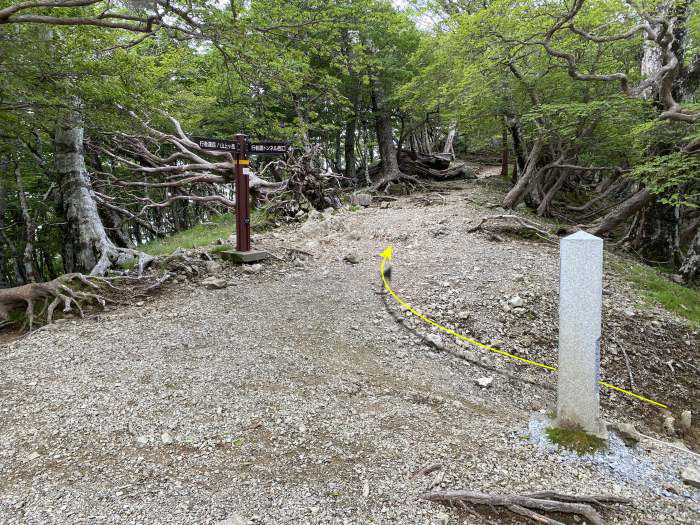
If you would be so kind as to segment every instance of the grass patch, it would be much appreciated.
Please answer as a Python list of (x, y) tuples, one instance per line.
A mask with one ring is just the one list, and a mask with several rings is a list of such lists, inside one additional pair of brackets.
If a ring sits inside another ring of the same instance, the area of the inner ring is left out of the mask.
[[(209, 245), (220, 239), (226, 239), (235, 232), (235, 217), (231, 214), (226, 214), (213, 218), (209, 224), (201, 224), (162, 239), (151, 241), (138, 248), (153, 256), (169, 255), (179, 248), (190, 249)], [(273, 218), (267, 210), (254, 208), (251, 212), (251, 228), (255, 231), (262, 231), (270, 228), (274, 222)], [(224, 247), (220, 249), (226, 249), (231, 247)]]
[(585, 432), (580, 426), (570, 428), (550, 427), (545, 430), (551, 442), (557, 444), (559, 447), (576, 452), (580, 456), (593, 453), (606, 447), (606, 442), (602, 439), (591, 435)]
[(134, 258), (135, 259), (129, 259), (119, 264), (119, 267), (124, 270), (130, 270), (136, 267), (138, 261)]
[(689, 320), (694, 326), (700, 326), (700, 290), (678, 284), (670, 280), (662, 273), (652, 268), (637, 263), (627, 264), (617, 261), (611, 266), (622, 273), (627, 279), (642, 295), (646, 303), (657, 304), (674, 313)]

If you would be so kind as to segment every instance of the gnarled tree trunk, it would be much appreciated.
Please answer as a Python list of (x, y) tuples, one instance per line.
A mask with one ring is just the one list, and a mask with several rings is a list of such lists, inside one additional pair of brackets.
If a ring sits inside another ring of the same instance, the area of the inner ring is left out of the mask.
[(699, 275), (700, 261), (700, 227), (698, 227), (695, 235), (690, 245), (680, 269), (680, 274), (682, 277), (684, 282), (689, 284)]
[(62, 250), (64, 269), (68, 272), (89, 272), (94, 275), (102, 275), (115, 263), (135, 258), (136, 252), (119, 248), (109, 239), (99, 213), (92, 184), (86, 168), (83, 149), (83, 140), (84, 130), (79, 104), (75, 103), (58, 124), (55, 133), (55, 168), (59, 190), (60, 210), (65, 218), (63, 246)]
[(515, 208), (522, 200), (530, 189), (532, 184), (541, 170), (537, 170), (537, 165), (541, 157), (543, 142), (543, 138), (539, 137), (534, 144), (532, 150), (528, 156), (527, 163), (520, 177), (513, 188), (508, 192), (503, 201), (502, 206), (507, 209)]

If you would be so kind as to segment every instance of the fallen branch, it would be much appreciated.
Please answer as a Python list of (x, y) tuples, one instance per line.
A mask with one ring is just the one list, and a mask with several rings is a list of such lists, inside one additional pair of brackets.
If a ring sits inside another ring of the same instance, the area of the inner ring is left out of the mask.
[(542, 515), (538, 511), (580, 515), (594, 525), (605, 525), (605, 521), (593, 506), (604, 506), (603, 503), (630, 504), (630, 499), (607, 495), (581, 496), (567, 495), (554, 492), (542, 492), (526, 495), (509, 495), (487, 494), (464, 490), (456, 491), (437, 491), (425, 493), (419, 496), (423, 499), (431, 501), (463, 506), (467, 503), (497, 507), (504, 507), (513, 512), (531, 519), (537, 522), (553, 525), (563, 525), (562, 523)]
[(556, 240), (556, 236), (547, 231), (543, 230), (533, 223), (523, 218), (516, 215), (496, 215), (498, 216), (483, 217), (477, 225), (467, 230), (469, 234), (481, 229), (484, 224), (490, 221), (503, 220), (512, 220), (518, 223), (521, 228), (533, 231), (540, 237), (544, 239), (552, 242)]

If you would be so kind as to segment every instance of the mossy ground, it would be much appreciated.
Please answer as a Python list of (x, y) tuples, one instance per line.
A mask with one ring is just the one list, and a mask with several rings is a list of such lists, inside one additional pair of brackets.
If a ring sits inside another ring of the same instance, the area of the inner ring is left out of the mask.
[(606, 447), (606, 442), (602, 439), (587, 433), (580, 427), (548, 427), (546, 432), (551, 442), (562, 448), (576, 452), (580, 456), (594, 453)]

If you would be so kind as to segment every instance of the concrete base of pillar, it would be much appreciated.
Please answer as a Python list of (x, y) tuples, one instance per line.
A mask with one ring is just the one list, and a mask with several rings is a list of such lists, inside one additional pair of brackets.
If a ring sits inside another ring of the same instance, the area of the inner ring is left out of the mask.
[(252, 250), (243, 252), (241, 251), (232, 250), (228, 251), (219, 252), (223, 260), (236, 264), (250, 264), (258, 262), (268, 258), (269, 254), (264, 251), (258, 251)]

